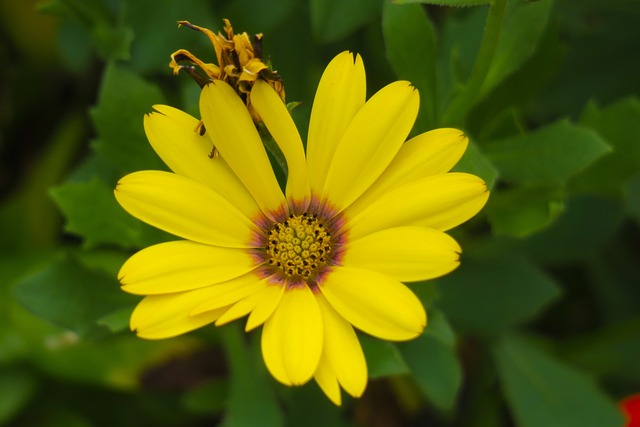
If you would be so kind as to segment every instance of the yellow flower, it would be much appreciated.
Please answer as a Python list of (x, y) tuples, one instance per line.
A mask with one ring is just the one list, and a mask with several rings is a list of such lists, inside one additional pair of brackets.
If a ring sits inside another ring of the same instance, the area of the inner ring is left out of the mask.
[[(344, 51), (331, 61), (320, 80), (312, 110), (305, 153), (298, 131), (282, 100), (270, 85), (260, 80), (251, 88), (252, 103), (287, 160), (288, 174), (285, 193), (278, 185), (260, 137), (243, 102), (226, 82), (215, 80), (202, 89), (199, 108), (207, 131), (204, 137), (192, 131), (199, 120), (169, 106), (159, 106), (143, 120), (150, 143), (173, 172), (140, 171), (121, 178), (114, 193), (120, 203), (131, 215), (183, 239), (151, 246), (133, 255), (122, 267), (119, 278), (125, 291), (145, 296), (132, 314), (130, 326), (141, 337), (151, 339), (169, 338), (212, 323), (221, 325), (247, 315), (246, 331), (262, 326), (262, 354), (267, 368), (278, 381), (287, 385), (301, 385), (313, 378), (336, 405), (341, 403), (340, 387), (356, 398), (364, 392), (367, 381), (366, 363), (354, 327), (372, 336), (391, 341), (409, 340), (420, 335), (428, 322), (421, 302), (402, 282), (420, 281), (444, 275), (459, 266), (460, 246), (444, 232), (474, 216), (484, 205), (489, 195), (484, 181), (467, 173), (447, 173), (463, 154), (468, 140), (459, 129), (437, 129), (405, 141), (419, 109), (418, 92), (406, 81), (391, 83), (365, 102), (365, 73), (361, 58)], [(213, 140), (221, 153), (217, 159), (208, 158), (208, 148)]]

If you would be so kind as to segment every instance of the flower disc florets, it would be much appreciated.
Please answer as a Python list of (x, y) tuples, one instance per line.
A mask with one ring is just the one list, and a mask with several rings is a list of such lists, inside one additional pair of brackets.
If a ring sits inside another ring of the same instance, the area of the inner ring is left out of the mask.
[(318, 220), (317, 215), (309, 215), (305, 213), (301, 215), (290, 215), (286, 221), (274, 224), (268, 235), (267, 254), (269, 265), (277, 267), (287, 278), (308, 280), (316, 275), (319, 269), (327, 265), (332, 249), (331, 235), (322, 222)]
[(274, 222), (265, 228), (259, 255), (263, 262), (265, 273), (270, 276), (275, 275), (280, 281), (288, 286), (295, 286), (304, 283), (313, 288), (316, 286), (316, 281), (323, 272), (327, 266), (337, 265), (344, 235), (337, 225), (340, 221), (328, 220), (322, 215), (306, 212), (301, 214), (292, 214), (280, 221)]

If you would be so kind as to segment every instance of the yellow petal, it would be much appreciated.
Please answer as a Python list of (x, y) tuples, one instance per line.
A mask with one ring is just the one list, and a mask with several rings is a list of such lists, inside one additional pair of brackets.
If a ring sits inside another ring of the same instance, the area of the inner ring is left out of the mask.
[(419, 109), (419, 93), (405, 81), (399, 81), (391, 84), (380, 90), (360, 109), (346, 129), (331, 161), (322, 191), (323, 196), (339, 208), (345, 208), (365, 192), (388, 166), (402, 145), (413, 125)]
[(120, 270), (118, 277), (126, 292), (142, 295), (158, 294), (178, 292), (194, 289), (222, 282), (242, 275), (256, 268), (258, 262), (244, 249), (218, 247), (187, 241), (173, 241), (159, 244), (145, 248), (132, 256), (126, 261)]
[(325, 355), (323, 353), (315, 373), (314, 378), (321, 389), (325, 394), (335, 405), (340, 406), (341, 404), (341, 393), (339, 384), (336, 376)]
[(312, 291), (306, 285), (286, 290), (278, 307), (264, 325), (262, 336), (262, 351), (264, 360), (268, 369), (277, 380), (288, 385), (300, 385), (306, 383), (313, 375), (318, 365), (322, 349), (323, 328), (321, 314)]
[(214, 189), (249, 217), (253, 217), (259, 210), (252, 196), (221, 157), (215, 158), (209, 158), (213, 145), (209, 137), (201, 135), (195, 131), (198, 120), (182, 111), (165, 105), (157, 105), (153, 107), (158, 112), (152, 112), (144, 117), (144, 126), (146, 134), (153, 148), (168, 167), (177, 174), (184, 176)]
[(215, 325), (218, 326), (222, 326), (228, 323), (247, 315), (251, 311), (252, 307), (247, 303), (253, 295), (250, 295), (232, 305), (228, 310), (216, 320)]
[(246, 106), (235, 91), (223, 81), (215, 80), (204, 87), (201, 93), (200, 102), (200, 110), (207, 133), (223, 157), (254, 198), (265, 214), (274, 220), (274, 212), (280, 212), (286, 205), (285, 197), (279, 187), (272, 169), (264, 147)]
[(307, 142), (307, 156), (311, 189), (316, 194), (320, 194), (323, 186), (326, 174), (334, 154), (345, 130), (359, 109), (364, 105), (366, 98), (366, 85), (365, 72), (361, 57), (356, 54), (355, 61), (351, 52), (342, 52), (329, 63), (323, 74), (318, 86), (314, 100), (310, 118)]
[(201, 303), (202, 299), (207, 297), (208, 291), (211, 287), (186, 292), (171, 294), (147, 296), (138, 304), (131, 315), (130, 326), (141, 338), (152, 339), (162, 339), (177, 336), (214, 322), (227, 309), (224, 307), (195, 316), (189, 314), (193, 307)]
[(363, 268), (377, 271), (403, 282), (432, 279), (448, 273), (459, 265), (459, 256), (461, 249), (455, 240), (443, 232), (423, 227), (399, 227), (382, 230), (365, 236), (357, 240), (349, 242), (344, 253), (342, 265), (349, 267)]
[(198, 315), (202, 313), (231, 305), (236, 303), (242, 299), (248, 296), (261, 291), (266, 286), (265, 280), (261, 278), (254, 272), (249, 273), (209, 287), (208, 291), (207, 298), (202, 300), (201, 303), (195, 306), (190, 313), (192, 315)]
[(285, 286), (268, 284), (270, 279), (268, 278), (262, 281), (264, 286), (237, 302), (216, 321), (216, 326), (220, 326), (244, 316), (257, 310), (268, 313), (264, 319), (258, 324), (253, 327), (258, 326), (263, 323), (268, 318), (279, 303)]
[(267, 286), (259, 295), (259, 299), (255, 307), (251, 312), (247, 320), (245, 331), (248, 332), (263, 324), (273, 313), (276, 309), (280, 302), (284, 293), (285, 286), (276, 285)]
[(262, 80), (257, 80), (251, 92), (251, 103), (257, 112), (281, 150), (286, 160), (288, 172), (286, 188), (286, 195), (292, 208), (294, 204), (303, 211), (307, 208), (310, 198), (310, 193), (305, 155), (301, 139), (295, 124), (282, 100), (270, 85)]
[(355, 240), (368, 234), (387, 228), (402, 226), (423, 226), (443, 231), (450, 229), (468, 220), (481, 210), (488, 198), (489, 194), (485, 183), (479, 178), (473, 175), (464, 173), (449, 173), (430, 176), (403, 186), (383, 195), (358, 213), (352, 213), (349, 208), (346, 213), (349, 219), (350, 233), (350, 238)]
[(360, 397), (366, 388), (368, 376), (366, 361), (358, 339), (350, 323), (345, 320), (327, 301), (323, 295), (320, 294), (316, 296), (323, 320), (324, 332), (323, 359), (327, 360), (338, 381), (347, 392), (354, 397)]
[(426, 313), (421, 303), (415, 295), (402, 283), (389, 277), (371, 270), (341, 267), (333, 267), (320, 285), (321, 292), (338, 313), (357, 328), (373, 336), (383, 339), (394, 341), (400, 341), (412, 339), (421, 334), (426, 324)]
[(404, 143), (393, 160), (374, 184), (349, 208), (352, 213), (360, 210), (370, 204), (382, 195), (396, 188), (429, 176), (448, 172), (461, 158), (468, 144), (468, 139), (461, 130), (449, 128), (442, 128), (426, 132), (415, 137)]
[(114, 193), (116, 198), (122, 207), (133, 216), (151, 225), (180, 237), (202, 243), (225, 247), (246, 248), (256, 244), (252, 242), (252, 234), (257, 232), (257, 227), (239, 210), (217, 192), (185, 177), (168, 172), (154, 171), (140, 171), (125, 176), (118, 183)]

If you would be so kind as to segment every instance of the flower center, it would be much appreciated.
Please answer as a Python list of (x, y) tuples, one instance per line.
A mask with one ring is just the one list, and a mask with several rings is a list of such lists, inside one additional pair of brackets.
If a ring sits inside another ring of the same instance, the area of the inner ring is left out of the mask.
[(273, 225), (268, 234), (268, 242), (266, 248), (268, 264), (278, 270), (286, 277), (294, 280), (299, 279), (305, 280), (313, 279), (321, 269), (329, 263), (332, 251), (332, 239), (327, 227), (318, 219), (317, 215), (310, 215), (306, 213), (300, 215), (290, 215), (287, 220)]

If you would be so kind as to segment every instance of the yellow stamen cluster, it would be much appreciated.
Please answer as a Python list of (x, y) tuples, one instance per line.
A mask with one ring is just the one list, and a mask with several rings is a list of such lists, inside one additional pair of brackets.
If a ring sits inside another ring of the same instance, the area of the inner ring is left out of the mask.
[(290, 215), (287, 221), (274, 224), (269, 232), (266, 250), (267, 254), (267, 261), (270, 266), (274, 267), (287, 278), (293, 281), (314, 279), (321, 268), (328, 264), (332, 251), (332, 245), (331, 236), (325, 225), (314, 215), (303, 214), (299, 215)]

